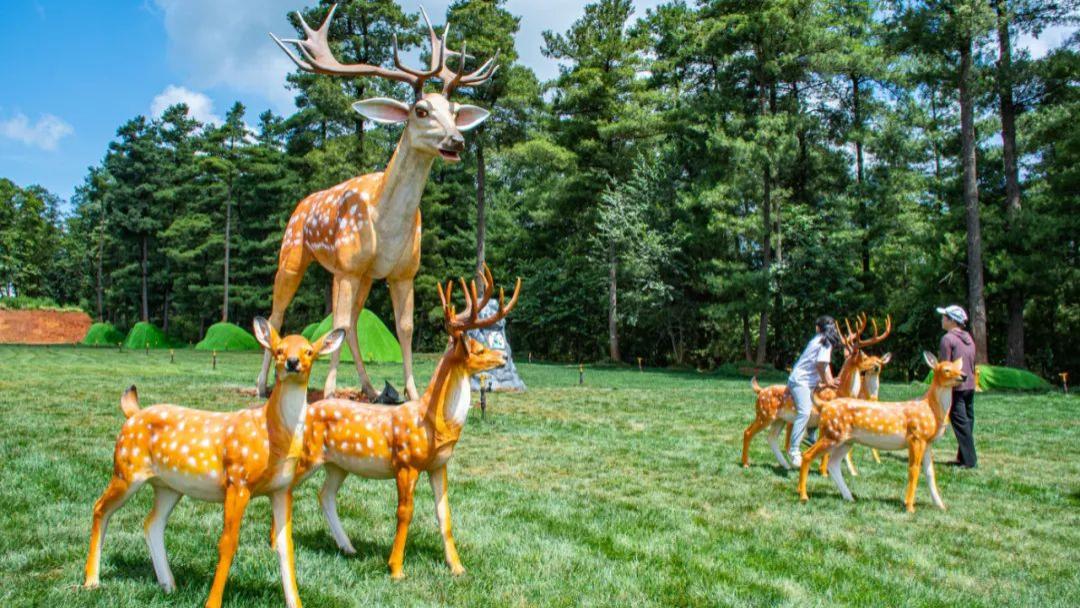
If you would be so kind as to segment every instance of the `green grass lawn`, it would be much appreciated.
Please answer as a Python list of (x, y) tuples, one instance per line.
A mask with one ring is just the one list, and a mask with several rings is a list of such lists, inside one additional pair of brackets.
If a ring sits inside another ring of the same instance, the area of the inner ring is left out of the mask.
[[(1080, 598), (1080, 401), (1059, 394), (979, 395), (976, 402), (980, 468), (972, 472), (938, 467), (938, 483), (949, 511), (936, 511), (921, 480), (913, 516), (901, 510), (907, 463), (891, 452), (876, 466), (864, 448), (854, 453), (863, 475), (848, 480), (858, 502), (844, 503), (830, 480), (812, 476), (808, 506), (796, 501), (796, 474), (778, 470), (762, 434), (754, 442), (750, 469), (739, 467), (742, 430), (752, 417), (753, 394), (745, 381), (684, 372), (586, 369), (586, 385), (579, 387), (576, 367), (517, 362), (529, 393), (493, 396), (485, 422), (474, 409), (450, 467), (454, 531), (468, 575), (454, 579), (444, 564), (428, 485), (421, 482), (406, 555), (404, 582), (390, 582), (385, 563), (392, 538), (396, 500), (393, 482), (349, 478), (339, 498), (340, 515), (358, 553), (348, 558), (337, 551), (317, 506), (320, 473), (297, 491), (295, 522), (299, 592), (308, 607), (381, 606), (900, 606), (1078, 606)], [(202, 606), (212, 578), (222, 517), (221, 505), (184, 499), (172, 516), (166, 539), (179, 590), (168, 596), (158, 588), (141, 530), (152, 492), (146, 487), (112, 518), (104, 548), (100, 590), (80, 590), (93, 503), (109, 478), (113, 443), (123, 419), (118, 404), (122, 389), (135, 382), (143, 405), (164, 401), (211, 409), (235, 409), (255, 402), (235, 391), (254, 384), (260, 360), (258, 353), (219, 354), (217, 371), (210, 370), (210, 353), (182, 350), (171, 365), (167, 351), (136, 352), (82, 348), (0, 347), (0, 472), (0, 602), (4, 606)], [(282, 606), (276, 557), (268, 546), (269, 502), (258, 498), (249, 510), (225, 595), (226, 606)], [(883, 400), (907, 398), (922, 392), (923, 386), (886, 384)], [(400, 366), (373, 366), (373, 376), (400, 384)], [(934, 451), (938, 463), (955, 455), (951, 431)], [(435, 358), (422, 357), (417, 372), (425, 383)], [(312, 382), (320, 387), (326, 366), (319, 362)], [(355, 376), (343, 365), (343, 382), (355, 385)]]

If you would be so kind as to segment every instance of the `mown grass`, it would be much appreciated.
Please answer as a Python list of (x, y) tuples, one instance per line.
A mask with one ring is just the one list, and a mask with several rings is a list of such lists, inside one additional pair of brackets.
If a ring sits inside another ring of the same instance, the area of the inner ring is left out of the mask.
[[(935, 511), (921, 483), (914, 516), (900, 508), (906, 462), (890, 454), (876, 466), (864, 449), (855, 451), (863, 475), (848, 482), (859, 501), (844, 504), (830, 481), (813, 476), (809, 505), (797, 503), (794, 474), (778, 470), (762, 437), (755, 441), (749, 470), (738, 465), (742, 429), (751, 417), (752, 394), (745, 381), (684, 372), (586, 369), (586, 386), (577, 386), (577, 367), (518, 363), (529, 393), (492, 396), (487, 421), (474, 410), (450, 468), (454, 529), (468, 574), (454, 579), (444, 565), (428, 485), (421, 484), (405, 562), (407, 580), (391, 583), (385, 564), (394, 529), (394, 484), (349, 478), (340, 498), (341, 516), (359, 554), (349, 558), (336, 551), (317, 506), (318, 475), (298, 490), (295, 524), (300, 593), (308, 607), (383, 606), (1075, 606), (1080, 604), (1080, 403), (1061, 394), (979, 395), (976, 406), (981, 469), (966, 472), (939, 466), (939, 484), (949, 511)], [(184, 499), (173, 514), (166, 540), (179, 591), (168, 596), (158, 589), (140, 527), (151, 501), (146, 488), (113, 517), (105, 546), (100, 590), (80, 590), (92, 504), (108, 479), (113, 441), (122, 419), (117, 402), (123, 388), (136, 382), (143, 404), (165, 401), (212, 409), (234, 409), (254, 402), (234, 389), (252, 385), (260, 361), (257, 353), (220, 353), (216, 372), (210, 369), (210, 353), (180, 350), (173, 365), (166, 351), (118, 353), (115, 349), (0, 347), (5, 373), (0, 374), (0, 601), (5, 606), (201, 606), (216, 563), (222, 506)], [(258, 498), (248, 512), (225, 596), (227, 606), (283, 606), (275, 557), (268, 546), (269, 504)], [(921, 385), (884, 385), (882, 398), (907, 398), (922, 391)], [(936, 448), (936, 461), (948, 460), (956, 448), (950, 433)], [(399, 381), (399, 366), (374, 366), (373, 375)], [(425, 356), (417, 367), (425, 381), (435, 359)], [(326, 365), (318, 364), (315, 382), (320, 383)]]

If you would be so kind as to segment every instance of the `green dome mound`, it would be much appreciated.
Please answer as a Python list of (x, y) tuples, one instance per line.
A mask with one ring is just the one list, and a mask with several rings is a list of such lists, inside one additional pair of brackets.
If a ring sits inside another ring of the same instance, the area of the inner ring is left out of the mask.
[(119, 331), (111, 323), (92, 323), (82, 342), (83, 345), (100, 346), (114, 346), (125, 341), (125, 335)]
[[(976, 365), (977, 388), (983, 391), (1035, 391), (1048, 390), (1052, 387), (1046, 380), (1026, 370), (1001, 366)], [(926, 378), (927, 384), (932, 380), (932, 371)]]
[(310, 342), (314, 340), (317, 337), (315, 333), (321, 324), (321, 322), (317, 322), (308, 325), (302, 330), (301, 335)]
[[(361, 313), (358, 319), (358, 334), (362, 357), (365, 362), (398, 363), (402, 362), (402, 358), (400, 346), (394, 335), (390, 331), (375, 314), (365, 308)], [(303, 335), (310, 340), (316, 339), (329, 332), (333, 327), (332, 314), (316, 325), (305, 328)], [(341, 348), (341, 360), (352, 362), (353, 358), (347, 344), (343, 344)], [(312, 330), (309, 335), (308, 330)]]
[(243, 351), (260, 350), (261, 347), (252, 334), (239, 326), (228, 322), (219, 322), (209, 327), (203, 340), (196, 344), (195, 349), (200, 350), (233, 351)]
[(131, 349), (142, 349), (146, 347), (158, 349), (169, 348), (173, 346), (173, 342), (158, 328), (152, 324), (147, 322), (139, 322), (132, 327), (124, 341), (124, 347)]

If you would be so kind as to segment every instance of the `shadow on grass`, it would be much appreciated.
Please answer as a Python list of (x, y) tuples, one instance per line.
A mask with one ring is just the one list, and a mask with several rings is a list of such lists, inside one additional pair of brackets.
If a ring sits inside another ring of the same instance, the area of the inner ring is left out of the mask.
[(738, 463), (740, 469), (748, 470), (753, 469), (766, 469), (771, 471), (776, 477), (786, 478), (790, 477), (793, 473), (797, 475), (797, 470), (785, 468), (777, 463), (768, 464), (762, 463), (752, 463), (747, 467), (743, 467), (740, 460)]
[[(157, 581), (150, 557), (140, 558), (123, 554), (114, 556), (109, 561), (108, 568), (102, 572), (102, 584), (108, 584), (108, 579), (128, 580), (153, 586), (164, 598), (166, 594)], [(249, 603), (254, 598), (266, 598), (273, 605), (284, 605), (285, 599), (280, 585), (267, 586), (264, 582), (230, 576), (227, 581), (225, 592), (225, 604), (229, 603), (230, 598), (244, 598), (244, 603)], [(178, 592), (204, 595), (208, 592), (214, 576), (213, 570), (205, 571), (178, 564), (170, 563), (176, 583)], [(315, 606), (325, 606), (331, 608), (343, 608), (354, 605), (351, 601), (324, 593), (321, 587), (298, 584), (299, 595), (305, 602)]]

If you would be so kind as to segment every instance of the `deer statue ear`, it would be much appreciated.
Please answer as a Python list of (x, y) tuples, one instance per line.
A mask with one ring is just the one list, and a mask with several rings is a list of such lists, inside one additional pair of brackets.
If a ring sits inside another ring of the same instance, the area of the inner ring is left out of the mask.
[(488, 111), (482, 108), (472, 105), (465, 104), (457, 106), (457, 112), (455, 116), (455, 124), (460, 131), (468, 131), (478, 126), (487, 119), (491, 115)]
[(932, 368), (936, 367), (938, 363), (937, 357), (928, 351), (924, 351), (923, 354), (925, 362)]
[(352, 104), (353, 109), (366, 118), (380, 124), (394, 124), (407, 121), (411, 107), (397, 100), (386, 98), (373, 98), (356, 102)]
[(882, 365), (889, 363), (891, 360), (892, 355), (890, 351), (889, 353), (886, 353), (882, 358), (882, 362), (881, 360)]
[(280, 340), (278, 334), (266, 319), (262, 317), (256, 317), (253, 322), (254, 334), (256, 339), (262, 347), (268, 350), (273, 350), (276, 344)]
[(346, 333), (344, 329), (339, 328), (333, 330), (325, 335), (312, 346), (318, 352), (320, 356), (332, 353), (342, 346)]

